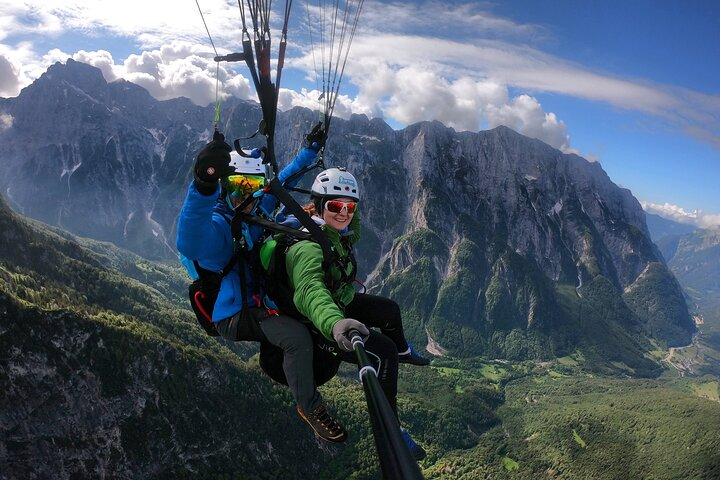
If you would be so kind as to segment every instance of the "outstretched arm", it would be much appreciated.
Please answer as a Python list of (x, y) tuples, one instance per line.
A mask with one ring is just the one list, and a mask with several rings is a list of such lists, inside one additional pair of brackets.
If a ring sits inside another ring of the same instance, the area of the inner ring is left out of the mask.
[[(317, 157), (317, 151), (306, 147), (301, 149), (295, 159), (278, 174), (278, 179), (285, 187), (287, 179), (303, 169), (313, 164)], [(277, 206), (278, 202), (275, 196), (271, 194), (265, 194), (261, 201), (260, 207), (267, 213), (272, 212)], [(299, 181), (301, 177), (299, 176), (286, 185), (291, 186), (295, 186)]]

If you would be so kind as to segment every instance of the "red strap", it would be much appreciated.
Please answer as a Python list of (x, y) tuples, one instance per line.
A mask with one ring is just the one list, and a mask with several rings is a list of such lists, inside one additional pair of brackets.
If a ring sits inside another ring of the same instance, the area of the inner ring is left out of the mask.
[(268, 309), (267, 312), (267, 316), (276, 315), (280, 315), (280, 311), (278, 310)]
[(212, 322), (212, 318), (204, 308), (202, 305), (201, 300), (205, 298), (205, 296), (201, 291), (197, 291), (194, 296), (195, 303), (200, 311), (206, 319), (207, 319)]

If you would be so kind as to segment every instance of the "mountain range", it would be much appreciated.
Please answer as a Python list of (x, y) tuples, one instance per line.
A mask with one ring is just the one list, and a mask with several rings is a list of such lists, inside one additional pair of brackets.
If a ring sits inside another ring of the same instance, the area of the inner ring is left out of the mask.
[[(436, 355), (430, 367), (401, 366), (398, 402), (404, 424), (429, 453), (422, 465), (426, 478), (451, 479), (499, 478), (704, 479), (720, 476), (718, 378), (676, 378), (661, 366), (668, 347), (688, 345), (695, 330), (677, 277), (688, 292), (693, 315), (697, 313), (695, 300), (713, 298), (718, 238), (704, 231), (653, 244), (641, 207), (629, 191), (616, 186), (598, 165), (502, 127), (480, 133), (458, 132), (431, 121), (395, 131), (380, 120), (356, 116), (334, 120), (325, 163), (346, 166), (360, 179), (363, 234), (357, 253), (368, 290), (390, 296), (400, 302), (409, 336)], [(12, 117), (12, 126), (0, 131), (0, 185), (14, 213), (0, 196), (0, 391), (0, 478), (316, 478), (320, 479), (377, 478), (379, 471), (362, 392), (351, 366), (322, 388), (324, 397), (351, 433), (347, 444), (335, 446), (318, 443), (295, 412), (289, 393), (259, 373), (255, 345), (217, 341), (202, 334), (185, 302), (187, 279), (174, 253), (175, 222), (188, 183), (194, 155), (211, 136), (212, 107), (200, 108), (183, 99), (158, 102), (138, 86), (122, 81), (108, 84), (97, 69), (71, 60), (54, 66), (17, 98), (0, 100), (0, 113)], [(292, 156), (316, 117), (311, 111), (296, 109), (279, 114), (278, 150), (281, 163)], [(256, 103), (229, 100), (224, 103), (221, 127), (232, 138), (253, 133), (261, 116)]]
[(666, 236), (674, 236), (683, 235), (695, 231), (698, 227), (693, 225), (680, 223), (660, 216), (656, 214), (646, 212), (646, 220), (651, 239), (656, 242)]
[[(436, 122), (424, 122), (395, 131), (382, 121), (356, 115), (345, 121), (336, 118), (327, 146), (326, 166), (344, 165), (360, 180), (364, 236), (358, 248), (360, 271), (371, 291), (389, 295), (401, 304), (410, 337), (437, 354), (478, 355), (509, 359), (546, 358), (579, 352), (594, 359), (587, 364), (614, 364), (632, 374), (653, 374), (658, 368), (644, 353), (658, 345), (687, 345), (694, 329), (681, 289), (650, 238), (643, 211), (630, 191), (617, 187), (598, 164), (560, 151), (504, 127), (476, 133), (455, 131)], [(12, 125), (1, 132), (0, 186), (16, 211), (83, 236), (112, 242), (150, 258), (173, 259), (177, 216), (186, 191), (194, 156), (211, 135), (213, 108), (195, 106), (185, 99), (157, 101), (140, 87), (125, 81), (107, 83), (98, 69), (70, 60), (54, 65), (16, 98), (0, 100), (0, 113), (12, 117)], [(281, 163), (291, 158), (314, 121), (313, 111), (299, 108), (278, 114), (277, 152)], [(223, 104), (220, 129), (231, 139), (253, 133), (261, 118), (256, 103), (230, 99)]]

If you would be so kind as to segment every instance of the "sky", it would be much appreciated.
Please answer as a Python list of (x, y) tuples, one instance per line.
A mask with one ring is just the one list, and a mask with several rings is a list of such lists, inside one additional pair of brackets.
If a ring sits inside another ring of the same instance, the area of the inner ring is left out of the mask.
[[(334, 114), (341, 118), (356, 113), (382, 118), (395, 129), (423, 120), (437, 120), (459, 131), (477, 131), (503, 125), (568, 152), (599, 163), (617, 185), (630, 189), (648, 212), (705, 227), (720, 225), (720, 2), (709, 0), (512, 0), (491, 2), (455, 0), (399, 1), (365, 1)], [(143, 86), (160, 101), (184, 95), (200, 106), (214, 102), (218, 82), (220, 95), (257, 99), (245, 64), (220, 64), (219, 70), (212, 58), (215, 54), (241, 50), (240, 15), (236, 0), (85, 0), (0, 0), (0, 97), (14, 97), (54, 63), (71, 58), (99, 67), (108, 81), (123, 78)], [(318, 22), (313, 1), (294, 0), (279, 105), (282, 110), (297, 105), (318, 108)], [(12, 124), (12, 118), (0, 111), (0, 130)], [(213, 41), (208, 38), (198, 3)]]

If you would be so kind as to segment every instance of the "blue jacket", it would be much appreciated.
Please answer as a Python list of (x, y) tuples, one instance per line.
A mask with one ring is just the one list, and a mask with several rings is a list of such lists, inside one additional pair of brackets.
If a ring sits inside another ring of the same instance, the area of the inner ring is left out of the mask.
[[(202, 195), (196, 188), (193, 181), (190, 185), (178, 220), (177, 249), (183, 256), (197, 261), (202, 268), (212, 271), (220, 271), (231, 259), (234, 249), (230, 223), (233, 213), (224, 198), (219, 198), (220, 188), (212, 195)], [(256, 284), (254, 276), (247, 262), (241, 261), (223, 278), (213, 313), (213, 321), (217, 322), (234, 315), (245, 307), (257, 307), (259, 302), (253, 297), (259, 289)], [(313, 149), (303, 148), (293, 161), (279, 173), (278, 178), (283, 185), (288, 177), (313, 163), (317, 155)], [(243, 233), (249, 249), (261, 238), (263, 230), (260, 226), (243, 224)], [(260, 207), (266, 212), (271, 213), (277, 205), (277, 200), (273, 195), (265, 194), (260, 201)], [(245, 275), (246, 292), (241, 292), (240, 274)], [(291, 183), (298, 183), (299, 178)]]

